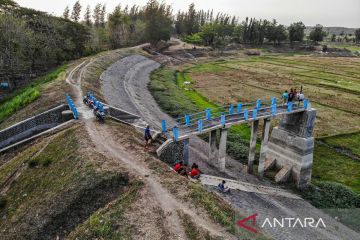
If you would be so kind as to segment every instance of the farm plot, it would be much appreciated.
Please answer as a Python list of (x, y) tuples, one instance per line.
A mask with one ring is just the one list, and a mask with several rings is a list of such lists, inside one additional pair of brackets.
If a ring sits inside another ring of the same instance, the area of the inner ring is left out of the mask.
[(346, 132), (352, 132), (360, 129), (360, 73), (359, 69), (360, 63), (359, 59), (355, 58), (333, 58), (301, 56), (290, 57), (284, 56), (272, 56), (270, 57), (254, 57), (243, 59), (210, 63), (194, 67), (187, 70), (185, 75), (193, 81), (193, 87), (203, 95), (212, 101), (221, 104), (225, 104), (231, 102), (235, 103), (239, 101), (254, 101), (259, 98), (268, 98), (274, 96), (280, 97), (282, 92), (286, 89), (295, 88), (299, 90), (303, 86), (306, 97), (310, 99), (313, 107), (318, 109), (318, 116), (316, 128), (316, 136), (323, 136), (333, 135)]

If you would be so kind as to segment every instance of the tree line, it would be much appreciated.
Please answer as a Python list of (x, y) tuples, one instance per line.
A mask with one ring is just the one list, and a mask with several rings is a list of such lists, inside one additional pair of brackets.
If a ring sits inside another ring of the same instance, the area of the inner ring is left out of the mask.
[(105, 50), (114, 49), (149, 42), (154, 44), (161, 40), (169, 40), (172, 32), (172, 10), (170, 6), (156, 0), (149, 0), (145, 6), (118, 6), (111, 12), (107, 14), (105, 5), (97, 4), (92, 10), (89, 5), (84, 9), (78, 0), (72, 8), (66, 7), (62, 17), (57, 17), (37, 10), (21, 7), (15, 2), (11, 0), (0, 0), (0, 83), (8, 82), (11, 88), (18, 88), (26, 84), (32, 79), (67, 61), (99, 52)]
[[(272, 21), (253, 18), (248, 18), (240, 22), (238, 18), (221, 12), (216, 14), (212, 11), (196, 10), (194, 4), (191, 4), (187, 11), (180, 11), (176, 14), (175, 21), (175, 33), (184, 40), (191, 43), (208, 45), (216, 48), (224, 46), (231, 42), (244, 43), (260, 45), (266, 42), (272, 43), (278, 46), (281, 42), (288, 41), (292, 43), (304, 41), (306, 36), (305, 31), (306, 27), (301, 21), (293, 23), (287, 27), (279, 23), (275, 20)], [(327, 34), (322, 25), (318, 24), (309, 34), (308, 39), (314, 42), (319, 42), (323, 41)], [(360, 42), (360, 28), (355, 33), (354, 41)]]
[[(161, 40), (169, 40), (172, 34), (179, 36), (188, 42), (208, 45), (214, 47), (221, 47), (231, 42), (255, 44), (261, 44), (268, 42), (275, 44), (279, 44), (284, 41), (297, 42), (303, 41), (305, 37), (305, 25), (301, 22), (294, 23), (287, 27), (274, 20), (270, 21), (247, 18), (241, 21), (236, 17), (223, 13), (216, 13), (212, 10), (196, 10), (194, 4), (190, 5), (187, 11), (180, 11), (173, 15), (171, 6), (157, 0), (149, 0), (145, 6), (123, 6), (119, 5), (109, 12), (104, 4), (96, 4), (92, 9), (89, 5), (85, 7), (78, 1), (71, 7), (67, 6), (64, 10), (62, 17), (53, 16), (44, 12), (22, 7), (12, 0), (0, 0), (0, 83), (7, 82), (14, 89), (27, 83), (32, 79), (67, 61), (106, 50), (130, 46), (148, 42), (155, 44)], [(326, 34), (321, 25), (317, 25), (310, 34), (309, 38), (314, 41), (322, 41)], [(354, 34), (356, 41), (360, 43), (360, 28)]]

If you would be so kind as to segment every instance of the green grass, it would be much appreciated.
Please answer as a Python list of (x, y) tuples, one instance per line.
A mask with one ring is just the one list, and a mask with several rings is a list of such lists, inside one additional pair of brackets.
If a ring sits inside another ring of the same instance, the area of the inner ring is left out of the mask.
[(242, 228), (236, 227), (236, 221), (243, 218), (243, 216), (238, 215), (235, 211), (230, 204), (218, 204), (223, 201), (218, 196), (213, 193), (210, 193), (204, 188), (201, 185), (193, 183), (190, 183), (189, 186), (190, 192), (189, 194), (195, 203), (196, 204), (202, 206), (215, 221), (219, 223), (224, 227), (231, 233), (237, 235), (235, 236), (240, 236), (244, 239), (258, 239), (256, 240), (269, 239), (265, 235), (259, 234), (253, 234), (246, 230)]
[(331, 147), (338, 148), (350, 151), (353, 154), (359, 158), (360, 158), (360, 132), (355, 132), (357, 133), (343, 134), (339, 135), (330, 137), (322, 138), (320, 139), (323, 141), (327, 144), (331, 146)]
[(38, 88), (39, 87), (31, 87), (29, 88), (5, 102), (1, 104), (0, 105), (0, 123), (17, 111), (39, 98), (41, 94)]
[(29, 104), (33, 102), (41, 96), (41, 86), (57, 78), (66, 68), (66, 66), (61, 66), (56, 69), (48, 74), (44, 76), (34, 80), (29, 86), (16, 90), (11, 94), (0, 101), (0, 123), (17, 111), (23, 108)]
[(335, 151), (326, 146), (320, 144), (316, 144), (315, 147), (313, 169), (312, 178), (315, 185), (317, 181), (326, 181), (337, 182), (345, 185), (351, 188), (354, 192), (360, 193), (360, 161), (353, 160), (353, 159)]
[(128, 190), (117, 199), (115, 201), (111, 208), (103, 208), (92, 214), (88, 220), (82, 224), (77, 227), (68, 237), (70, 239), (130, 239), (134, 230), (129, 224), (124, 224), (121, 222), (126, 221), (124, 214), (125, 210), (130, 208), (131, 204), (135, 202), (139, 196), (139, 192), (143, 186), (143, 181), (133, 181), (129, 186)]
[[(175, 118), (183, 117), (186, 114), (196, 113), (204, 110), (207, 108), (216, 108), (220, 106), (213, 103), (208, 99), (196, 91), (193, 86), (193, 81), (187, 72), (177, 72), (168, 68), (163, 67), (152, 72), (149, 88), (160, 107), (168, 114)], [(229, 155), (235, 159), (246, 161), (248, 155), (247, 150), (251, 133), (248, 125), (244, 124), (232, 127), (229, 134), (227, 151)], [(186, 82), (190, 82), (190, 84), (183, 84)], [(239, 152), (240, 148), (242, 152)]]
[(189, 195), (195, 202), (195, 203), (200, 205), (205, 208), (205, 209), (216, 222), (218, 222), (226, 228), (230, 233), (235, 233), (235, 211), (231, 206), (226, 204), (222, 205), (217, 204), (218, 200), (216, 195), (212, 194), (208, 194), (207, 190), (198, 184), (191, 183), (189, 186), (190, 191)]
[[(60, 135), (41, 152), (38, 156), (33, 157), (42, 146), (36, 145), (31, 147), (18, 157), (9, 162), (0, 169), (0, 184), (5, 182), (15, 172), (22, 172), (7, 194), (7, 199), (11, 199), (6, 210), (8, 216), (20, 220), (28, 207), (38, 205), (46, 199), (53, 193), (59, 192), (64, 186), (69, 185), (73, 182), (78, 182), (74, 179), (79, 178), (77, 168), (81, 157), (76, 154), (79, 146), (73, 129), (69, 129)], [(44, 159), (50, 159), (53, 163), (49, 166), (45, 167), (42, 163)], [(29, 168), (24, 168), (24, 163), (29, 166)], [(26, 197), (21, 196), (26, 193)], [(62, 175), (60, 173), (67, 173)]]

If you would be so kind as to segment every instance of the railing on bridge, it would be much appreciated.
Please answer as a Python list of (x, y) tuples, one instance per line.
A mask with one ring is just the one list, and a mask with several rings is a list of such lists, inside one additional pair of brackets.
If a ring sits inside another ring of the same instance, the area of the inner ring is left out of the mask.
[(79, 115), (78, 117), (78, 112), (73, 102), (73, 101), (69, 95), (67, 93), (66, 98), (67, 102), (70, 109), (73, 113), (74, 119), (78, 119)]
[[(185, 116), (175, 119), (176, 123), (172, 128), (168, 129), (166, 121), (162, 119), (162, 133), (168, 137), (173, 137), (174, 141), (177, 141), (179, 137), (187, 134), (196, 132), (200, 133), (207, 129), (217, 126), (224, 126), (229, 123), (234, 123), (244, 121), (255, 120), (260, 117), (269, 116), (269, 117), (291, 112), (298, 110), (303, 110), (308, 108), (309, 101), (306, 99), (300, 102), (292, 102), (285, 104), (278, 104), (279, 100), (281, 102), (284, 100), (275, 98), (263, 101), (259, 99), (255, 102), (251, 103), (239, 103), (236, 105), (232, 104), (216, 108), (208, 108), (201, 112), (190, 114), (186, 114)], [(172, 132), (172, 136), (171, 136), (170, 132)]]

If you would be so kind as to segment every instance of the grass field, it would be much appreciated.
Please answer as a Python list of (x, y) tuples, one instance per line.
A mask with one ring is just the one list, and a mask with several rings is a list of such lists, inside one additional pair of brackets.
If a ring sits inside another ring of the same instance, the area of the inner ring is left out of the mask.
[[(166, 106), (164, 110), (176, 117), (186, 113), (196, 112), (204, 108), (240, 102), (252, 102), (260, 98), (280, 97), (282, 92), (286, 89), (295, 88), (299, 90), (303, 85), (305, 96), (310, 99), (312, 106), (318, 110), (315, 133), (325, 144), (316, 144), (314, 159), (313, 177), (314, 183), (324, 181), (335, 181), (346, 185), (360, 194), (360, 162), (351, 156), (359, 156), (360, 120), (360, 58), (336, 58), (307, 56), (271, 55), (273, 56), (250, 57), (215, 61), (191, 66), (175, 73), (172, 69), (165, 68), (161, 69), (154, 74), (151, 86), (155, 87), (159, 82), (159, 75), (163, 85), (153, 94), (161, 106)], [(246, 158), (247, 142), (250, 133), (248, 125), (232, 128), (233, 136), (229, 135), (228, 152), (233, 157), (240, 152), (235, 158)], [(342, 153), (339, 149), (346, 151), (350, 156)]]
[(253, 57), (227, 61), (220, 61), (196, 66), (187, 70), (189, 76), (194, 83), (194, 89), (215, 103), (224, 104), (231, 102), (235, 103), (239, 101), (247, 102), (254, 101), (259, 98), (280, 97), (282, 92), (287, 89), (295, 88), (299, 91), (302, 85), (306, 96), (310, 99), (313, 107), (319, 109), (316, 127), (316, 136), (323, 136), (333, 135), (346, 132), (351, 132), (359, 130), (360, 122), (360, 58), (317, 58), (309, 56), (265, 56), (263, 57)]

